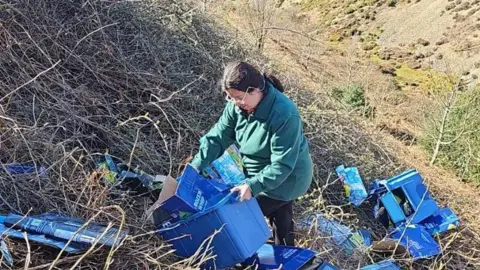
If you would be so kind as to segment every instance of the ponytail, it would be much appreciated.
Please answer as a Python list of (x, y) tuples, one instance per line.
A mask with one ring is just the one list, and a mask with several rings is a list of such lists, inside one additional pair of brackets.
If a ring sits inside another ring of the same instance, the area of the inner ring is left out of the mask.
[(265, 80), (272, 84), (279, 92), (283, 93), (285, 90), (282, 84), (279, 79), (275, 76), (269, 73), (263, 73)]

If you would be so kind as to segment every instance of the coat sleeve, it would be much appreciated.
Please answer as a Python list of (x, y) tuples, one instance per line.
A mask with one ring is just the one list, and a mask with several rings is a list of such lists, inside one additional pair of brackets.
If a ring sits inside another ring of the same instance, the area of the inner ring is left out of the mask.
[(226, 106), (219, 120), (200, 140), (199, 152), (195, 156), (191, 163), (192, 166), (200, 171), (202, 171), (212, 163), (216, 159), (222, 155), (227, 148), (235, 142), (236, 138), (235, 134), (236, 118), (235, 106), (233, 103), (229, 102)]

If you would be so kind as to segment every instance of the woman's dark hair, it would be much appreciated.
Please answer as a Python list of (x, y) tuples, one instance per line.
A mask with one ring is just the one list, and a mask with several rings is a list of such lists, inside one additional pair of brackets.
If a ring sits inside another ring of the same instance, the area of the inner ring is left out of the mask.
[(267, 81), (275, 86), (280, 92), (284, 92), (284, 88), (278, 78), (271, 74), (262, 73), (256, 68), (252, 65), (242, 61), (235, 61), (227, 64), (225, 68), (221, 84), (222, 84), (222, 90), (224, 90), (232, 88), (236, 90), (244, 92), (251, 87), (258, 88), (264, 91), (265, 87), (265, 84)]

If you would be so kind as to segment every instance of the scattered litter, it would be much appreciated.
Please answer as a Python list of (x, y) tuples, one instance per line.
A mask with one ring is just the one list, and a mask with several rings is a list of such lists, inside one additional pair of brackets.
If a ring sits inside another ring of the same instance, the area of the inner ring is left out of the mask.
[(158, 198), (160, 191), (163, 187), (163, 183), (165, 180), (166, 176), (160, 175), (150, 175), (139, 169), (132, 169), (124, 163), (118, 160), (114, 160), (112, 156), (105, 154), (102, 160), (97, 162), (97, 168), (103, 169), (104, 171), (103, 179), (105, 184), (115, 187), (120, 190), (125, 190), (132, 191), (137, 195), (149, 195), (154, 202)]
[[(411, 169), (386, 180), (376, 180), (370, 185), (369, 192), (370, 199), (375, 201), (374, 212), (374, 216), (386, 227), (391, 229), (391, 233), (394, 239), (399, 240), (401, 245), (407, 250), (414, 259), (426, 258), (436, 255), (440, 253), (440, 247), (431, 236), (442, 233), (448, 230), (457, 228), (459, 224), (459, 219), (450, 208), (440, 208), (431, 197), (429, 192), (424, 184), (421, 176), (415, 169)], [(393, 245), (384, 243), (379, 244), (377, 241), (375, 249), (382, 249), (387, 250)], [(398, 251), (399, 246), (395, 243), (394, 250)]]
[(12, 163), (10, 164), (2, 165), (8, 173), (13, 175), (22, 174), (31, 174), (35, 173), (39, 175), (40, 176), (46, 176), (47, 173), (45, 167), (40, 167), (33, 165), (35, 164), (27, 163), (21, 163), (23, 164), (17, 163)]
[[(163, 208), (165, 214), (171, 215), (169, 219), (157, 225), (157, 232), (166, 241), (173, 246), (176, 255), (187, 258), (199, 252), (209, 252), (213, 257), (202, 264), (205, 269), (220, 269), (233, 266), (243, 262), (254, 254), (270, 237), (271, 233), (259, 206), (255, 198), (241, 202), (236, 201), (239, 195), (220, 190), (188, 164), (183, 173), (178, 179), (178, 184), (174, 178), (167, 177), (164, 188), (160, 194), (158, 206), (153, 212)], [(181, 210), (191, 214), (183, 218), (178, 217)], [(174, 220), (173, 215), (177, 216)]]
[(24, 241), (25, 238), (23, 234), (26, 233), (28, 240), (41, 244), (64, 250), (67, 253), (73, 254), (77, 254), (82, 252), (88, 249), (88, 247), (84, 245), (78, 244), (72, 241), (67, 247), (67, 241), (51, 237), (47, 237), (44, 235), (31, 233), (9, 228), (2, 224), (0, 224), (0, 233), (5, 236), (20, 240), (20, 241)]
[(14, 263), (13, 258), (3, 238), (0, 238), (0, 244), (1, 252), (3, 260), (5, 260), (6, 264), (10, 266), (13, 266)]
[(456, 229), (459, 224), (459, 219), (453, 212), (450, 208), (441, 208), (433, 215), (424, 220), (420, 225), (423, 225), (429, 234), (434, 235), (443, 233), (449, 230)]
[(370, 193), (376, 201), (375, 212), (375, 216), (383, 221), (382, 223), (387, 227), (396, 227), (408, 221), (409, 224), (417, 224), (436, 213), (439, 209), (438, 205), (431, 197), (426, 187), (423, 183), (420, 175), (415, 169), (410, 169), (398, 175), (386, 180), (378, 180), (373, 182), (370, 187)]
[(398, 242), (405, 247), (408, 251), (412, 258), (415, 260), (427, 258), (437, 255), (441, 253), (440, 247), (432, 237), (422, 226), (414, 225), (409, 225), (404, 227), (400, 227), (393, 232), (392, 238), (400, 241)]
[(243, 171), (243, 165), (241, 155), (238, 149), (235, 145), (231, 145), (220, 157), (213, 161), (211, 165), (205, 169), (204, 175), (213, 179), (221, 183), (231, 187), (239, 184), (243, 182), (245, 178), (245, 175)]
[(374, 264), (365, 266), (359, 269), (362, 270), (401, 270), (401, 268), (392, 261), (390, 260), (385, 260), (387, 261), (382, 261)]
[(257, 269), (261, 270), (272, 269), (293, 270), (297, 270), (301, 268), (311, 262), (315, 257), (316, 253), (308, 249), (294, 247), (284, 246), (279, 246), (267, 244), (264, 244), (254, 255), (242, 264), (246, 266), (251, 266), (252, 269)]
[(383, 254), (404, 255), (408, 254), (407, 253), (407, 249), (403, 246), (399, 244), (397, 240), (391, 239), (384, 239), (380, 241), (373, 241), (371, 247), (373, 252)]
[[(62, 216), (56, 213), (48, 213), (40, 215), (29, 217), (13, 214), (9, 214), (5, 216), (0, 216), (0, 231), (8, 236), (20, 239), (24, 238), (21, 232), (26, 232), (28, 239), (39, 243), (48, 245), (62, 249), (65, 248), (67, 253), (76, 253), (84, 251), (86, 248), (95, 243), (107, 246), (117, 246), (127, 237), (127, 231), (124, 230), (120, 231), (114, 228), (107, 228), (107, 226), (96, 223), (90, 223), (84, 226), (85, 221), (68, 217)], [(66, 243), (71, 239), (72, 241), (66, 248)], [(83, 225), (84, 229), (80, 229)]]
[(372, 244), (372, 237), (370, 232), (366, 230), (362, 229), (358, 230), (358, 232), (362, 237), (363, 239), (363, 244), (366, 246), (371, 246)]
[(338, 270), (340, 269), (335, 266), (327, 262), (322, 262), (316, 270)]
[(326, 218), (319, 214), (313, 215), (302, 221), (299, 224), (300, 229), (308, 229), (316, 226), (318, 235), (332, 240), (331, 243), (339, 246), (345, 249), (347, 254), (351, 255), (355, 249), (367, 246), (371, 244), (371, 236), (369, 232), (364, 230), (354, 231), (348, 227), (337, 222)]
[[(168, 184), (168, 189), (163, 190), (160, 194), (159, 198), (155, 204), (160, 211), (164, 211), (169, 214), (169, 222), (172, 223), (184, 219), (193, 214), (201, 212), (210, 207), (218, 203), (221, 199), (225, 197), (225, 193), (229, 194), (229, 190), (219, 189), (218, 186), (211, 181), (199, 174), (191, 165), (187, 164), (183, 173), (177, 180), (170, 177), (165, 181), (165, 188)], [(156, 222), (162, 223), (166, 220), (161, 220)]]
[(356, 167), (349, 167), (345, 168), (344, 165), (336, 167), (336, 172), (344, 184), (346, 195), (351, 203), (355, 206), (358, 206), (364, 202), (368, 195), (362, 180)]

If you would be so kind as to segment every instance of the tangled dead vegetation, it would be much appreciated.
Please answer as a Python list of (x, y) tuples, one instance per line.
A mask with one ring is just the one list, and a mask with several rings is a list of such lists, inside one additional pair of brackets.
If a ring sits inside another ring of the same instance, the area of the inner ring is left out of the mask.
[[(7, 241), (16, 261), (15, 267), (29, 269), (143, 269), (196, 268), (192, 260), (178, 260), (168, 246), (156, 237), (144, 216), (150, 202), (142, 198), (118, 193), (102, 185), (102, 172), (96, 169), (95, 160), (106, 151), (134, 166), (138, 166), (149, 173), (177, 175), (181, 163), (196, 151), (198, 139), (217, 119), (224, 105), (222, 97), (215, 89), (225, 60), (249, 57), (249, 52), (239, 47), (235, 39), (203, 17), (199, 11), (183, 1), (154, 0), (148, 1), (66, 1), (62, 0), (10, 1), (0, 0), (0, 142), (0, 163), (34, 162), (39, 166), (47, 166), (48, 177), (0, 174), (0, 191), (1, 211), (34, 214), (54, 210), (70, 216), (112, 223), (117, 226), (128, 227), (131, 235), (117, 250), (94, 248), (84, 255), (66, 256), (48, 248), (11, 240)], [(341, 185), (332, 173), (338, 164), (352, 164), (358, 166), (366, 179), (389, 176), (402, 170), (402, 165), (371, 136), (354, 125), (349, 116), (336, 112), (322, 102), (322, 94), (304, 90), (298, 84), (290, 83), (288, 92), (300, 105), (315, 164), (315, 178), (320, 184), (297, 205), (299, 215), (319, 211), (341, 219), (350, 226), (368, 228), (380, 239), (385, 232), (371, 217), (369, 206), (356, 210), (345, 204)], [(477, 250), (470, 247), (480, 247), (478, 236), (467, 228), (441, 238), (444, 255), (436, 260), (414, 263), (404, 260), (406, 266), (416, 269), (435, 269), (446, 265), (450, 268), (478, 267)], [(322, 256), (345, 269), (356, 269), (359, 263), (367, 263), (369, 253), (345, 260), (335, 251), (323, 252), (321, 241), (305, 233), (299, 243), (322, 251)], [(256, 55), (252, 61), (261, 61)]]

